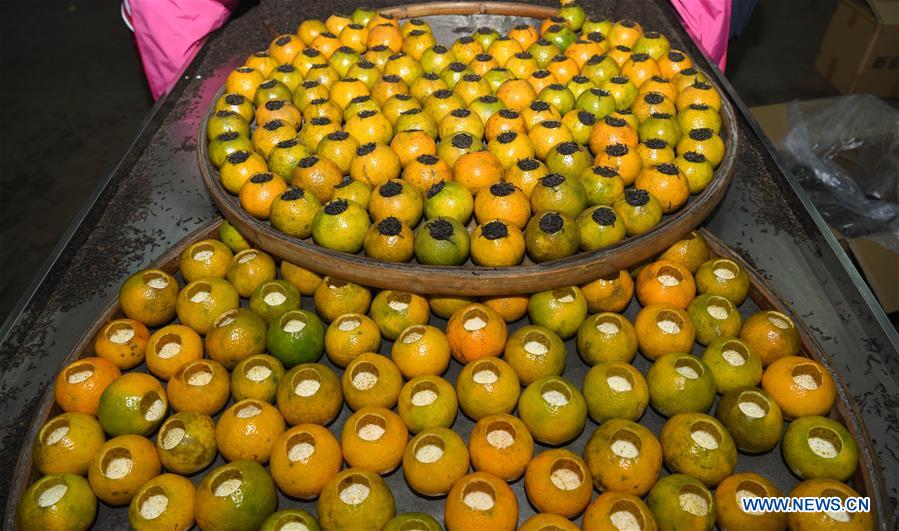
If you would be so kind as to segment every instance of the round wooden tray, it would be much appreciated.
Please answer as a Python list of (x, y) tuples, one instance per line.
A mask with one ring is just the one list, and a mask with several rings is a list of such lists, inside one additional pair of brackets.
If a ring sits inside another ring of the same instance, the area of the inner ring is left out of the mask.
[[(213, 113), (215, 100), (224, 92), (222, 88), (216, 93), (199, 127), (197, 156), (204, 183), (223, 216), (257, 247), (313, 271), (369, 286), (415, 292), (420, 294), (479, 296), (520, 294), (585, 283), (629, 267), (656, 255), (697, 227), (713, 210), (723, 197), (732, 178), (739, 140), (734, 110), (729, 100), (723, 96), (721, 112), (726, 153), (712, 180), (703, 192), (690, 198), (687, 204), (678, 212), (664, 217), (660, 224), (648, 233), (626, 239), (620, 243), (597, 251), (579, 253), (566, 258), (538, 264), (526, 260), (521, 266), (498, 268), (480, 267), (468, 262), (460, 266), (428, 266), (414, 262), (397, 264), (331, 250), (315, 245), (312, 240), (291, 237), (275, 229), (269, 224), (250, 215), (241, 208), (236, 197), (228, 193), (220, 183), (217, 170), (207, 158), (206, 122)], [(507, 15), (535, 18), (548, 18), (556, 12), (554, 8), (516, 3), (490, 2), (440, 2), (405, 5), (382, 10), (399, 18), (454, 14), (473, 15), (480, 14)], [(725, 93), (710, 80), (720, 94)]]
[[(859, 463), (855, 473), (848, 483), (863, 496), (872, 498), (871, 512), (878, 530), (890, 529), (889, 501), (884, 484), (884, 474), (858, 408), (842, 378), (833, 370), (829, 357), (815, 342), (798, 316), (792, 316), (802, 341), (800, 355), (823, 363), (834, 378), (837, 389), (837, 398), (829, 416), (845, 425), (859, 446)], [(14, 472), (13, 487), (9, 493), (3, 525), (3, 529), (14, 529), (15, 510), (26, 488), (40, 477), (33, 460), (31, 443), (43, 425), (52, 417), (63, 413), (54, 400), (53, 387), (51, 383), (34, 411), (32, 424), (24, 440)], [(736, 253), (706, 230), (702, 234), (716, 255), (734, 261), (747, 271), (751, 283), (748, 299), (740, 306), (741, 312), (750, 313), (761, 310), (774, 310), (790, 315), (780, 297), (766, 285), (763, 277)], [(755, 455), (740, 453), (741, 470), (757, 471), (773, 481), (786, 493), (799, 480), (789, 472), (781, 457), (779, 448), (765, 454)], [(109, 321), (123, 316), (116, 296), (99, 314), (57, 370), (79, 359), (95, 355), (93, 347), (97, 335)], [(207, 223), (166, 251), (148, 266), (178, 276), (180, 256), (186, 248), (203, 239), (217, 238), (220, 219)], [(399, 509), (429, 512), (436, 517), (442, 514), (443, 499), (422, 498), (409, 490), (401, 474), (394, 473), (385, 478), (397, 497)], [(117, 529), (127, 527), (127, 507), (112, 507), (100, 502), (98, 516), (92, 529)], [(577, 359), (575, 338), (565, 342), (569, 358), (564, 377), (580, 383), (588, 367)], [(658, 434), (664, 420), (649, 408), (640, 422)], [(279, 495), (279, 509), (300, 507), (315, 512), (315, 502), (302, 502)], [(460, 412), (453, 427), (466, 441), (474, 423)], [(579, 454), (590, 435), (592, 421), (588, 421), (588, 426), (578, 439), (564, 445)], [(348, 407), (330, 427), (337, 433), (349, 415)], [(512, 485), (520, 503), (526, 504), (521, 480)], [(644, 374), (650, 363), (639, 355), (632, 361)], [(461, 366), (453, 361), (446, 377), (453, 382)], [(210, 469), (206, 469), (189, 477), (197, 484)], [(431, 324), (443, 329), (447, 322), (432, 316)], [(527, 317), (510, 325), (514, 329), (529, 323)], [(341, 373), (324, 357), (321, 362)], [(390, 352), (390, 345), (386, 342), (380, 352)], [(220, 455), (212, 467), (219, 466), (224, 463)], [(312, 310), (310, 298), (304, 297), (308, 308)], [(522, 505), (522, 519), (529, 510)], [(625, 314), (632, 314), (637, 310), (632, 306)]]

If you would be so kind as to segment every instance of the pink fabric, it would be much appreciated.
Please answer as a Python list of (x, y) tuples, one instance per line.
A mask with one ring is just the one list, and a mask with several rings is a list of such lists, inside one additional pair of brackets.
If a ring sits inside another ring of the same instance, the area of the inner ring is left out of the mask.
[(124, 11), (129, 13), (142, 63), (153, 97), (157, 98), (166, 93), (174, 85), (183, 69), (200, 49), (203, 40), (211, 32), (223, 25), (238, 0), (127, 0), (128, 6)]
[(680, 16), (687, 31), (700, 48), (724, 71), (726, 63), (726, 57), (731, 15), (731, 0), (671, 0), (673, 6)]

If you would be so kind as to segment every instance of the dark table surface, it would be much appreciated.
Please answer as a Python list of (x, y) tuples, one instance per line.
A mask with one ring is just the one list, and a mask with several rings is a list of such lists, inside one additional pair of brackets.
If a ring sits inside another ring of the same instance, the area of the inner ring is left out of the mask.
[[(0, 482), (0, 506), (4, 506), (14, 466), (35, 411), (66, 356), (101, 309), (116, 296), (118, 287), (128, 274), (141, 268), (202, 223), (219, 215), (203, 188), (195, 156), (197, 126), (208, 103), (228, 73), (252, 51), (265, 48), (275, 34), (294, 31), (299, 20), (311, 17), (325, 19), (330, 12), (351, 12), (358, 4), (347, 0), (314, 3), (283, 0), (267, 0), (243, 12), (210, 38), (169, 95), (157, 103), (118, 166), (97, 191), (62, 241), (0, 333)], [(825, 350), (859, 408), (886, 478), (887, 493), (894, 516), (899, 485), (899, 416), (899, 339), (877, 302), (797, 184), (786, 175), (766, 139), (726, 80), (721, 80), (738, 109), (741, 142), (734, 181), (721, 205), (704, 224), (757, 268)], [(638, 19), (646, 28), (664, 32), (675, 46), (686, 50), (709, 72), (713, 69), (687, 37), (666, 0), (650, 2), (610, 1), (588, 5), (589, 14)], [(397, 2), (371, 1), (371, 5), (386, 7)], [(535, 2), (554, 6), (550, 0)]]

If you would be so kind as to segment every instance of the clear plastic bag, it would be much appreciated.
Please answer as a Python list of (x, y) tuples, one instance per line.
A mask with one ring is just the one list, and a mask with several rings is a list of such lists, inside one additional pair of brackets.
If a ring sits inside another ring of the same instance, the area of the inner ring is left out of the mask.
[(816, 105), (811, 110), (796, 100), (788, 105), (791, 128), (781, 143), (780, 151), (792, 172), (828, 223), (848, 237), (866, 236), (899, 253), (899, 112), (878, 98), (870, 95), (848, 95), (827, 100), (825, 105)]

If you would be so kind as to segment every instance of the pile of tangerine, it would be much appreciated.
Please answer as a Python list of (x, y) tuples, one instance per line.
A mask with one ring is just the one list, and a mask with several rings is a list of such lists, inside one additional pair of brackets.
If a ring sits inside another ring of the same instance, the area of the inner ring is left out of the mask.
[(653, 229), (666, 214), (675, 213), (709, 184), (724, 155), (720, 95), (684, 52), (671, 49), (668, 40), (658, 32), (645, 32), (637, 22), (587, 19), (582, 8), (570, 4), (536, 28), (522, 23), (504, 35), (484, 27), (446, 47), (437, 43), (427, 22), (413, 18), (401, 24), (390, 15), (358, 9), (351, 16), (331, 15), (326, 21), (304, 20), (295, 34), (281, 36), (230, 73), (207, 126), (209, 160), (218, 168), (222, 187), (238, 197), (242, 209), (291, 237), (310, 238), (319, 246), (385, 261), (443, 265), (515, 266), (527, 256), (537, 263), (607, 247)]
[[(800, 340), (793, 321), (781, 312), (761, 311), (743, 320), (738, 309), (750, 288), (746, 272), (733, 261), (713, 256), (700, 234), (691, 234), (633, 276), (626, 271), (611, 279), (519, 297), (470, 300), (371, 290), (281, 263), (279, 277), (275, 261), (223, 225), (224, 240), (202, 240), (185, 249), (179, 268), (186, 285), (161, 270), (138, 271), (121, 286), (119, 301), (126, 317), (108, 322), (95, 339), (94, 354), (64, 367), (55, 381), (55, 399), (64, 413), (48, 420), (33, 443), (33, 461), (42, 476), (25, 491), (16, 516), (19, 529), (88, 529), (96, 516), (97, 498), (112, 506), (128, 506), (128, 520), (135, 529), (272, 530), (440, 530), (440, 524), (423, 512), (395, 515), (395, 498), (381, 476), (400, 468), (410, 488), (423, 496), (445, 498), (444, 523), (449, 530), (516, 529), (520, 503), (507, 483), (523, 478), (528, 501), (538, 510), (520, 529), (545, 531), (579, 529), (571, 520), (583, 514), (582, 529), (764, 529), (873, 528), (871, 513), (746, 513), (740, 498), (781, 495), (771, 480), (752, 472), (734, 473), (739, 453), (764, 454), (780, 444), (787, 466), (801, 479), (791, 496), (857, 496), (845, 482), (857, 468), (857, 444), (843, 425), (826, 417), (835, 400), (834, 382), (821, 363), (799, 356)], [(574, 337), (581, 360), (591, 367), (580, 389), (560, 375), (569, 361), (563, 341)], [(317, 500), (317, 517), (296, 507), (277, 510), (277, 489), (291, 499)], [(649, 405), (668, 419), (658, 435), (638, 423)], [(584, 431), (589, 417), (597, 424), (581, 456), (564, 447)], [(459, 409), (476, 423), (467, 442), (452, 430)], [(342, 425), (340, 440), (328, 428), (345, 404), (354, 412)], [(653, 364), (645, 376), (631, 364), (638, 351)], [(454, 385), (442, 377), (453, 359), (462, 366)], [(641, 307), (633, 323), (621, 314), (635, 296)], [(428, 324), (431, 312), (448, 319), (445, 331)], [(530, 323), (510, 332), (506, 325), (528, 314)], [(302, 296), (312, 296), (316, 312), (300, 309)], [(383, 338), (392, 341), (389, 356), (379, 354)], [(318, 362), (325, 353), (338, 371)], [(208, 469), (219, 454), (228, 463)], [(703, 354), (690, 355), (696, 342)], [(714, 416), (708, 414), (720, 393)]]

